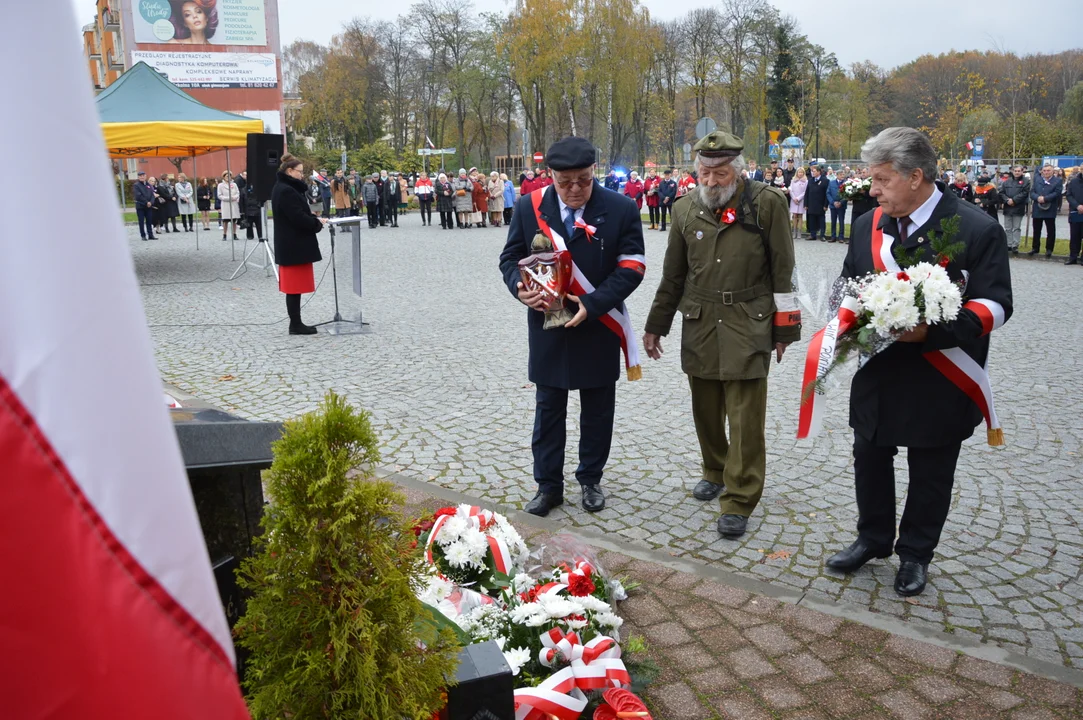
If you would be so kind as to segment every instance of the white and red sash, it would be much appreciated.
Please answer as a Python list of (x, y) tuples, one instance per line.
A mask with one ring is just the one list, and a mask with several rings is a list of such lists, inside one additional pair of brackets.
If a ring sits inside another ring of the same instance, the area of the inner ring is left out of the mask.
[[(613, 309), (598, 319), (619, 338), (624, 355), (628, 381), (641, 380), (642, 373), (633, 326), (627, 309), (622, 302), (622, 307)], [(567, 246), (563, 237), (558, 233), (554, 233), (542, 217), (540, 209), (545, 187), (530, 193), (531, 200), (539, 229), (553, 243), (553, 247), (559, 251), (567, 251)], [(573, 294), (580, 296), (594, 292), (596, 289), (572, 260), (572, 279), (570, 288)], [(619, 255), (617, 267), (630, 268), (641, 274), (645, 274), (645, 255)], [(590, 241), (597, 229), (586, 225), (580, 218), (575, 226), (584, 228)]]
[[(950, 381), (968, 396), (977, 405), (986, 421), (988, 444), (992, 446), (1004, 445), (1003, 431), (995, 411), (990, 381), (987, 370), (961, 349), (957, 347), (927, 352), (922, 355)], [(879, 272), (897, 272), (901, 270), (892, 253), (893, 236), (884, 234), (879, 227), (883, 209), (877, 206), (872, 217), (872, 256), (875, 269)], [(1005, 313), (1003, 307), (993, 300), (979, 298), (968, 300), (962, 308), (973, 312), (983, 324), (983, 336), (1005, 324)]]
[(822, 392), (815, 391), (815, 384), (822, 379), (835, 359), (837, 339), (853, 328), (857, 320), (858, 301), (854, 297), (846, 297), (842, 302), (837, 315), (822, 329), (813, 335), (807, 350), (802, 383), (802, 390), (797, 437), (801, 439), (817, 435), (821, 429), (824, 412), (824, 398)]

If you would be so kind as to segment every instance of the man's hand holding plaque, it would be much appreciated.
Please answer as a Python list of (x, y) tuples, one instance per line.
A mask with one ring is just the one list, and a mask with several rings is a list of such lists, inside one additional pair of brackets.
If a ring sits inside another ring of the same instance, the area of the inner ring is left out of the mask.
[(534, 237), (531, 247), (533, 254), (519, 261), (518, 266), (521, 278), (519, 297), (522, 302), (532, 308), (545, 313), (544, 329), (563, 327), (574, 318), (574, 314), (567, 306), (566, 297), (570, 286), (572, 274), (572, 264), (570, 254), (566, 251), (554, 251), (550, 240), (540, 233)]

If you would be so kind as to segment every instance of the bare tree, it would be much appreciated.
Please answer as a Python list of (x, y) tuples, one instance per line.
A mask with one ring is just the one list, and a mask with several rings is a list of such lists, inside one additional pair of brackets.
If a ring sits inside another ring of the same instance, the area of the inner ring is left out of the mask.
[(281, 66), (283, 78), (283, 93), (292, 94), (299, 92), (299, 81), (304, 74), (319, 69), (325, 62), (328, 50), (326, 47), (314, 42), (305, 40), (297, 40), (283, 49), (281, 59)]

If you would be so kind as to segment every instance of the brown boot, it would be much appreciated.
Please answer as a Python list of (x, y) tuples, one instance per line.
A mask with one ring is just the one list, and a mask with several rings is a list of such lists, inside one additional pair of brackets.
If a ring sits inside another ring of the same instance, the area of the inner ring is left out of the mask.
[(651, 230), (655, 230), (656, 228), (656, 224), (652, 223), (649, 228)]

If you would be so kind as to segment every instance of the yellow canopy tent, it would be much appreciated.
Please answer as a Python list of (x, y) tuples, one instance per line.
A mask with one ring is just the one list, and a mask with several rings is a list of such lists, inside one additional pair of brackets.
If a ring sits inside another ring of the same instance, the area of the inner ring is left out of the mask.
[(200, 155), (232, 147), (246, 147), (248, 133), (263, 133), (263, 121), (207, 107), (178, 88), (145, 63), (138, 62), (98, 96), (96, 101), (107, 148), (112, 158), (147, 157), (180, 157)]
[[(264, 127), (262, 121), (208, 107), (178, 88), (144, 62), (138, 62), (99, 95), (96, 101), (106, 145), (112, 158), (151, 157), (193, 157), (193, 175), (195, 175), (195, 156), (226, 149), (227, 168), (229, 164), (228, 148), (246, 147), (248, 133), (263, 133)], [(196, 249), (199, 250), (199, 232), (196, 228)]]

